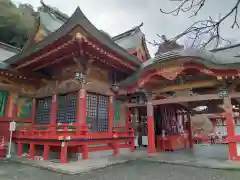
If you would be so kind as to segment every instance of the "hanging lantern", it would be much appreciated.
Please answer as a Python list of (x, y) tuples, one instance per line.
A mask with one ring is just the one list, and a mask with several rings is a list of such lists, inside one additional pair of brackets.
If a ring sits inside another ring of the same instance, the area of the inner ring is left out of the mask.
[(111, 88), (114, 93), (118, 93), (119, 89), (119, 86), (115, 83), (111, 85), (113, 86)]

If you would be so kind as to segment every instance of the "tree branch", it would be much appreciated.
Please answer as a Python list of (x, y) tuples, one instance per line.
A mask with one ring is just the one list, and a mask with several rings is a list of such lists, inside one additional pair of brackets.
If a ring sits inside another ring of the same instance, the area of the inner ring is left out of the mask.
[[(184, 31), (176, 36), (173, 40), (174, 41), (175, 41), (185, 36), (192, 40), (192, 45), (190, 46), (197, 46), (200, 48), (204, 48), (208, 45), (215, 40), (216, 42), (216, 47), (219, 46), (220, 42), (223, 41), (231, 42), (222, 37), (220, 30), (222, 24), (233, 15), (234, 19), (232, 24), (230, 28), (239, 28), (238, 17), (238, 8), (240, 4), (240, 0), (236, 0), (236, 2), (234, 6), (223, 16), (219, 15), (219, 19), (217, 20), (213, 20), (213, 18), (209, 16), (209, 19), (205, 20), (196, 21), (189, 27)], [(188, 12), (193, 11), (193, 14), (189, 17), (197, 16), (198, 14), (206, 4), (207, 0), (173, 0), (181, 2), (179, 6), (175, 9), (171, 11), (167, 12), (166, 12), (161, 9), (160, 10), (162, 13), (167, 14), (171, 14), (175, 16), (178, 16), (180, 12)], [(200, 42), (200, 45), (195, 43)]]

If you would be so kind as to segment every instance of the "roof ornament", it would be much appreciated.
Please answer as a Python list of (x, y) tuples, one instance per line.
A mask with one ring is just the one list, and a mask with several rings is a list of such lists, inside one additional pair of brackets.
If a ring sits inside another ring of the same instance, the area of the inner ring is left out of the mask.
[(143, 22), (141, 22), (141, 24), (132, 28), (132, 33), (130, 34), (133, 34), (138, 31), (140, 31), (140, 29), (143, 25)]
[(157, 52), (156, 51), (155, 56), (160, 55), (167, 52), (175, 50), (183, 49), (184, 47), (184, 46), (179, 44), (174, 40), (168, 40), (166, 36), (165, 35), (161, 35), (160, 37), (162, 41), (163, 42), (159, 43), (159, 46)]
[(161, 37), (164, 42), (168, 42), (170, 40), (167, 40), (166, 35), (162, 35)]

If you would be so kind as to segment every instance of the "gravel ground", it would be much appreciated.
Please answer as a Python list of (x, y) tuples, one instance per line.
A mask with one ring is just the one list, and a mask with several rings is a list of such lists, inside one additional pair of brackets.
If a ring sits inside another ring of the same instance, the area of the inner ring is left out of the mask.
[(97, 170), (87, 174), (77, 175), (66, 175), (57, 173), (20, 164), (9, 162), (0, 161), (0, 180), (64, 180), (240, 180), (240, 172), (234, 171), (228, 171), (208, 169), (197, 168), (182, 166), (163, 164), (161, 164), (140, 160), (130, 162), (110, 167), (99, 170)]

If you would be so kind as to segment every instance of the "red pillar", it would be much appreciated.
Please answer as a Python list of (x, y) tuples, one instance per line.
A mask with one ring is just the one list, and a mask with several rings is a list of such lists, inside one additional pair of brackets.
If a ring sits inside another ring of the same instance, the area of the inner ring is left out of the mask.
[(113, 153), (114, 156), (117, 156), (119, 153), (118, 143), (116, 142), (114, 142), (113, 145), (114, 152)]
[(114, 107), (113, 100), (113, 96), (110, 96), (109, 99), (109, 110), (108, 114), (109, 112), (108, 117), (108, 132), (112, 134), (113, 130), (113, 126), (114, 116)]
[(226, 121), (227, 129), (228, 138), (229, 156), (229, 160), (235, 160), (237, 156), (237, 151), (236, 142), (234, 141), (235, 135), (235, 121), (233, 117), (233, 113), (232, 109), (231, 98), (229, 97), (224, 97), (223, 101), (225, 112)]
[(193, 138), (192, 129), (191, 120), (191, 116), (189, 111), (187, 111), (188, 126), (188, 130), (189, 144), (190, 148), (193, 148)]
[(86, 90), (82, 88), (78, 91), (77, 111), (76, 118), (76, 123), (79, 125), (85, 125), (86, 121)]
[(61, 150), (60, 161), (62, 163), (67, 163), (67, 146), (66, 142), (62, 142), (61, 146)]
[(88, 144), (84, 144), (83, 147), (82, 157), (84, 161), (85, 160), (88, 159)]
[(17, 145), (18, 143), (18, 152), (17, 152), (19, 157), (21, 157), (23, 152), (23, 147), (22, 143), (18, 142)]
[(46, 160), (50, 159), (49, 158), (49, 149), (50, 149), (48, 144), (45, 144), (44, 147), (43, 159)]
[(30, 158), (33, 159), (34, 159), (35, 153), (35, 144), (34, 143), (30, 143), (29, 154), (30, 154)]
[(147, 106), (147, 117), (148, 121), (147, 119), (148, 127), (148, 152), (150, 153), (154, 153), (156, 151), (155, 148), (155, 134), (154, 125), (153, 110), (153, 106), (151, 101), (148, 101)]
[(50, 116), (51, 125), (56, 125), (56, 121), (57, 111), (58, 106), (57, 99), (57, 97), (58, 99), (57, 94), (53, 94), (52, 98), (51, 111), (51, 118)]

